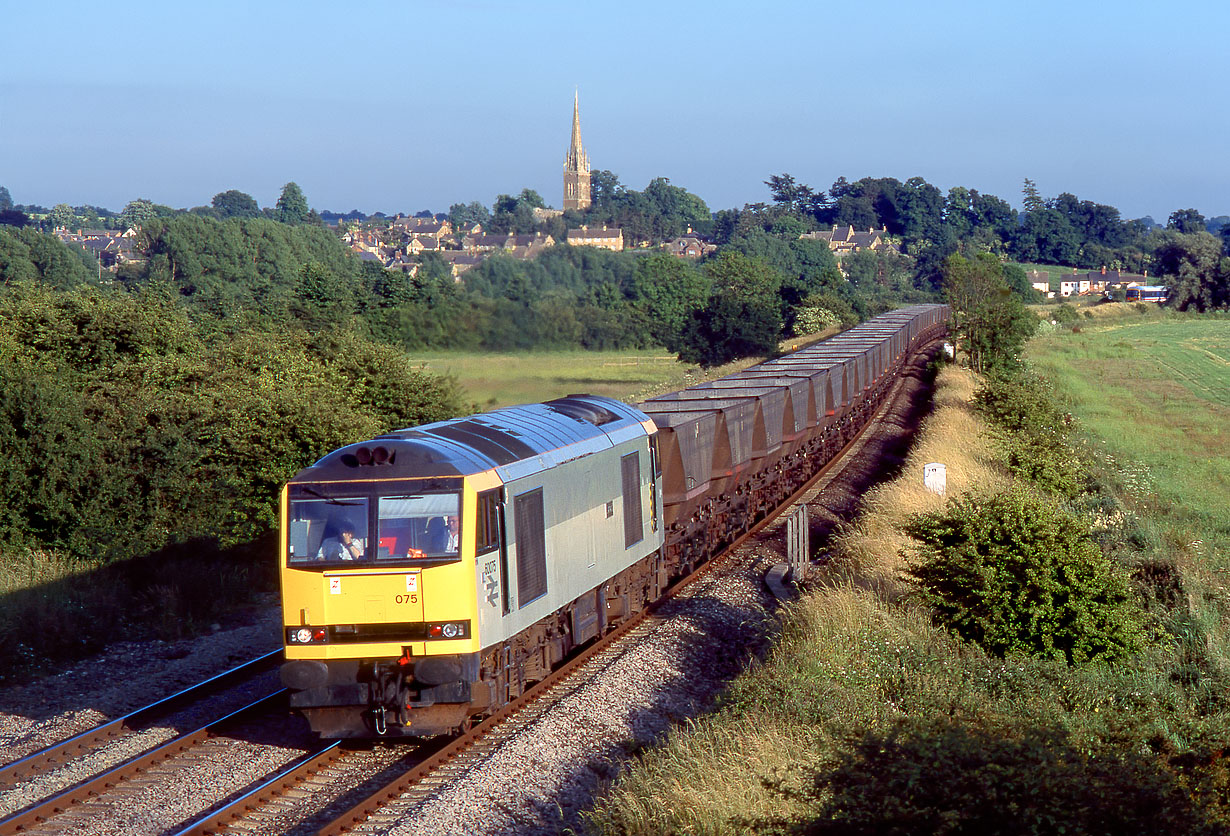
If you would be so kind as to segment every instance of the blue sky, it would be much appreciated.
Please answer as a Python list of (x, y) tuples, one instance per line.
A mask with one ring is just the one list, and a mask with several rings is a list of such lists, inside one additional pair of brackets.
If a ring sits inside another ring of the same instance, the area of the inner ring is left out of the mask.
[(286, 181), (297, 181), (315, 209), (411, 212), (535, 189), (558, 207), (574, 90), (579, 89), (584, 140), (593, 167), (612, 170), (633, 189), (660, 175), (698, 194), (715, 210), (769, 199), (763, 180), (783, 171), (821, 190), (840, 176), (922, 177), (945, 190), (957, 184), (998, 195), (1020, 207), (1022, 181), (1031, 177), (1046, 198), (1064, 191), (1162, 222), (1175, 209), (1194, 207), (1208, 216), (1230, 214), (1230, 170), (1227, 165), (1230, 8), (1223, 3), (961, 2), (625, 2), (359, 2), (37, 3), (0, 0), (0, 180), (18, 204), (96, 204), (117, 210), (138, 196), (179, 208), (207, 204), (217, 192), (238, 188), (270, 206)]

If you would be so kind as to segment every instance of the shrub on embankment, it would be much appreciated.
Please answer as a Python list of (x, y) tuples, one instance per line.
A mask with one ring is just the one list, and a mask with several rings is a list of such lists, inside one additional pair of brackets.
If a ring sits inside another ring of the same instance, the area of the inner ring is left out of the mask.
[(308, 332), (196, 321), (169, 295), (55, 289), (21, 284), (4, 287), (0, 300), (0, 636), (10, 650), (0, 674), (44, 657), (67, 657), (112, 641), (160, 631), (191, 632), (223, 606), (272, 590), (272, 532), (280, 487), (290, 475), (333, 448), (395, 428), (456, 415), (465, 408), (452, 381), (414, 368), (401, 352), (344, 329)]
[(1211, 600), (1156, 542), (1129, 536), (1138, 527), (1107, 523), (1107, 509), (1125, 502), (1102, 476), (1075, 497), (1046, 500), (1068, 525), (1073, 517), (1084, 525), (1070, 534), (1078, 552), (1097, 562), (1089, 542), (1119, 577), (1130, 576), (1129, 596), (1117, 585), (1113, 596), (1130, 625), (1150, 625), (1158, 640), (1120, 643), (1118, 660), (1073, 665), (1068, 653), (1034, 652), (1035, 647), (984, 647), (947, 628), (907, 575), (919, 543), (906, 534), (911, 519), (959, 514), (965, 499), (949, 504), (922, 486), (923, 463), (946, 462), (949, 492), (960, 497), (976, 486), (983, 496), (1009, 491), (1013, 478), (984, 415), (973, 404), (976, 380), (950, 367), (940, 374), (935, 409), (920, 433), (899, 480), (876, 488), (865, 499), (863, 516), (837, 539), (824, 581), (785, 611), (780, 639), (769, 656), (733, 684), (717, 711), (672, 734), (660, 748), (646, 750), (587, 818), (589, 832), (609, 834), (692, 833), (1224, 833), (1230, 831), (1230, 773), (1221, 756), (1230, 732), (1224, 665), (1230, 654), (1216, 624), (1190, 608), (1192, 600)]

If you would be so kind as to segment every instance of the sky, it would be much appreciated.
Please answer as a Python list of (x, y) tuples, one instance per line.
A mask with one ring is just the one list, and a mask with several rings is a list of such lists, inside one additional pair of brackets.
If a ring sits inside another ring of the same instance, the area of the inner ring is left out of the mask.
[(551, 206), (562, 205), (562, 164), (569, 138), (574, 94), (579, 94), (584, 143), (592, 168), (611, 170), (631, 189), (660, 176), (697, 194), (714, 210), (771, 200), (764, 180), (784, 172), (819, 190), (842, 178), (920, 176), (945, 191), (957, 185), (1000, 196), (1019, 209), (1025, 177), (1048, 199), (1064, 192), (1162, 222), (1176, 209), (1195, 208), (1209, 217), (1230, 213), (1230, 168), (1227, 161), (1230, 4), (1197, 1), (1180, 6), (1151, 2), (954, 2), (746, 2), (449, 0), (384, 2), (180, 2), (48, 3), (0, 0), (0, 180), (17, 204), (90, 204), (118, 210), (137, 197), (178, 208), (208, 205), (216, 193), (237, 188), (270, 207), (286, 182), (296, 181), (316, 210), (411, 213), (536, 189)]

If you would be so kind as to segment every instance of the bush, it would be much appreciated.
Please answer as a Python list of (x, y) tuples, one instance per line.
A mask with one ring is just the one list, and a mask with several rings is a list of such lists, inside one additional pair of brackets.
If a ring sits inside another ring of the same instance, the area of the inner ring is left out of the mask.
[(1055, 834), (1209, 834), (1225, 832), (1192, 802), (1182, 779), (1162, 758), (1100, 742), (1089, 747), (1075, 743), (1062, 729), (994, 729), (945, 718), (906, 720), (889, 733), (871, 732), (801, 791), (802, 800), (812, 802), (819, 813), (801, 826), (782, 829), (797, 834)]
[(1075, 497), (1084, 489), (1086, 481), (1083, 464), (1068, 441), (1074, 419), (1055, 406), (1047, 382), (1033, 375), (1019, 372), (1011, 375), (990, 376), (974, 397), (975, 407), (992, 425), (995, 438), (1008, 471), (1043, 490), (1069, 498)]
[(174, 301), (83, 291), (61, 293), (31, 286), (8, 289), (0, 298), (0, 547), (50, 550), (102, 562), (133, 557), (196, 538), (212, 538), (224, 548), (260, 539), (276, 526), (276, 502), (281, 485), (298, 470), (336, 447), (392, 429), (449, 417), (465, 410), (454, 381), (415, 368), (402, 352), (340, 329), (314, 337), (294, 328), (273, 332), (234, 326), (224, 332), (193, 321)]
[(1061, 303), (1055, 310), (1052, 315), (1052, 319), (1057, 323), (1062, 324), (1071, 324), (1075, 322), (1079, 319), (1079, 314), (1073, 305), (1066, 303)]
[(842, 323), (839, 316), (829, 309), (818, 307), (804, 307), (797, 310), (793, 331), (796, 336), (818, 333), (827, 329), (837, 327)]
[(918, 584), (922, 599), (934, 608), (936, 619), (963, 638), (1000, 657), (1013, 652), (1064, 659), (1070, 664), (1112, 659), (1134, 652), (1144, 641), (1143, 614), (1130, 597), (1125, 574), (1106, 559), (1079, 518), (1031, 490), (1017, 487), (1001, 495), (964, 497), (950, 502), (944, 511), (912, 516), (905, 532), (920, 542), (909, 574)]

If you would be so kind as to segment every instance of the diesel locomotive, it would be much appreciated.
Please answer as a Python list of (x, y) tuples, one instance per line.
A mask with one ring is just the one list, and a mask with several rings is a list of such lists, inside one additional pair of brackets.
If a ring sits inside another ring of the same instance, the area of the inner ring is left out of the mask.
[(887, 392), (904, 360), (942, 337), (948, 315), (945, 305), (920, 305), (884, 314), (827, 340), (735, 374), (632, 406), (600, 396), (575, 395), (397, 431), (333, 451), (289, 480), (281, 495), (280, 571), (285, 655), (281, 676), (294, 706), (321, 737), (415, 737), (455, 732), (519, 696), (579, 646), (599, 636), (658, 598), (673, 579), (688, 572), (782, 503), (852, 439)]

